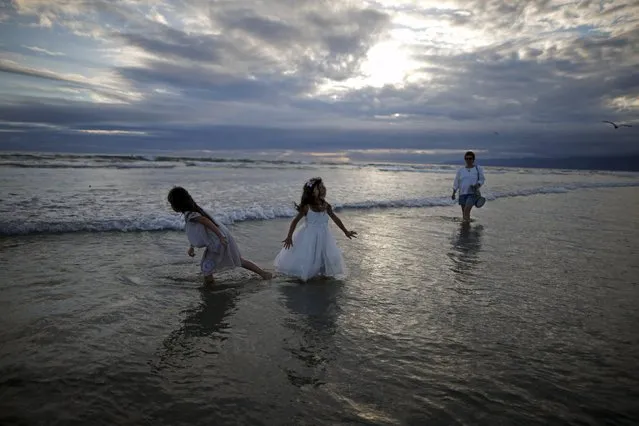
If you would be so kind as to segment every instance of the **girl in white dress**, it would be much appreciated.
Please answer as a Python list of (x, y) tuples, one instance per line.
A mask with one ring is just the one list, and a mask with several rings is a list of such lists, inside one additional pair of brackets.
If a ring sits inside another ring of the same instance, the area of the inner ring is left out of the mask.
[[(295, 206), (298, 213), (291, 223), (287, 237), (283, 242), (284, 247), (277, 256), (274, 262), (277, 272), (306, 281), (313, 278), (324, 277), (342, 278), (346, 276), (346, 270), (341, 252), (329, 228), (329, 217), (343, 231), (347, 238), (352, 239), (358, 233), (346, 229), (341, 221), (335, 214), (330, 204), (325, 201), (326, 189), (320, 177), (312, 179), (305, 183), (300, 204)], [(305, 221), (296, 232), (296, 226), (303, 217)]]
[(185, 218), (185, 230), (190, 243), (190, 247), (187, 252), (189, 256), (195, 257), (194, 247), (206, 247), (200, 263), (201, 268), (206, 284), (211, 286), (215, 283), (213, 273), (237, 267), (242, 267), (256, 273), (266, 280), (271, 278), (272, 274), (263, 270), (251, 261), (242, 258), (238, 247), (228, 228), (221, 223), (217, 222), (193, 200), (190, 194), (183, 187), (175, 187), (168, 193), (168, 200), (174, 211), (183, 213)]

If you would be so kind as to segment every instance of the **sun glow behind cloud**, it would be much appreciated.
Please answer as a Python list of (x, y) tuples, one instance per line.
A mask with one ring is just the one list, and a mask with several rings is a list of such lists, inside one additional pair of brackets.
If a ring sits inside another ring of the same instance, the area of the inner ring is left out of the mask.
[(432, 72), (428, 70), (428, 56), (453, 56), (491, 45), (497, 41), (494, 35), (480, 29), (465, 28), (440, 19), (438, 15), (445, 12), (460, 18), (467, 18), (471, 13), (455, 6), (443, 4), (419, 15), (405, 11), (413, 2), (382, 2), (386, 5), (393, 5), (398, 11), (394, 12), (391, 23), (391, 27), (386, 36), (370, 47), (364, 60), (358, 70), (358, 74), (344, 81), (326, 81), (317, 87), (314, 94), (336, 100), (342, 95), (351, 91), (369, 88), (379, 89), (385, 86), (404, 87), (406, 83), (428, 83), (433, 77)]
[(364, 76), (361, 80), (361, 87), (368, 86), (377, 87), (381, 87), (388, 84), (393, 85), (401, 85), (405, 79), (409, 78), (412, 72), (418, 68), (419, 64), (415, 61), (411, 60), (410, 53), (400, 41), (389, 41), (387, 42), (381, 42), (373, 46), (368, 52), (366, 61), (363, 64), (361, 70)]

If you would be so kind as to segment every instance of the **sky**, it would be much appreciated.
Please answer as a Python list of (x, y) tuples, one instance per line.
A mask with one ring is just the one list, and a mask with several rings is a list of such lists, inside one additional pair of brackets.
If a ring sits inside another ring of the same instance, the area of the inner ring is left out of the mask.
[[(0, 150), (129, 152), (161, 150), (294, 149), (319, 152), (341, 150), (362, 154), (456, 156), (469, 148), (490, 158), (583, 155), (622, 155), (639, 152), (639, 4), (636, 0), (519, 0), (208, 0), (0, 0)], [(601, 120), (635, 125), (615, 129)]]

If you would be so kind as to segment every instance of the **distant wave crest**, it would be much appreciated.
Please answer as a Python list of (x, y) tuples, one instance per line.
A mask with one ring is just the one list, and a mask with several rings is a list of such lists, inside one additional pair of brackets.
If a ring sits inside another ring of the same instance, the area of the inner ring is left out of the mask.
[(111, 155), (67, 154), (42, 154), (4, 153), (0, 156), (0, 167), (33, 168), (51, 168), (60, 169), (67, 168), (71, 169), (84, 168), (115, 168), (119, 169), (132, 168), (172, 168), (181, 166), (190, 167), (243, 167), (258, 166), (281, 167), (303, 167), (315, 164), (330, 165), (342, 165), (346, 163), (339, 163), (325, 162), (317, 163), (297, 161), (237, 158), (199, 157), (136, 155)]

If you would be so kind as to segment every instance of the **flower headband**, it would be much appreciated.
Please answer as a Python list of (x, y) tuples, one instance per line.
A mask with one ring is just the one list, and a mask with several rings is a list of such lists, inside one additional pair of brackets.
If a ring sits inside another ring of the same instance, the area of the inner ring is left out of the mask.
[(308, 180), (305, 185), (308, 188), (312, 188), (317, 181), (322, 180), (319, 178), (312, 178)]

